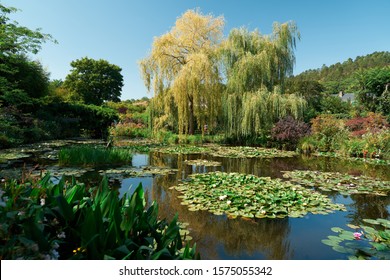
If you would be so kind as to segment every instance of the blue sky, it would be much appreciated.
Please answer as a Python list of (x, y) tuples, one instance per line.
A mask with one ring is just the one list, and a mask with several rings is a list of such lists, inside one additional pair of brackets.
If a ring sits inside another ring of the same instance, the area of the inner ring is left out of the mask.
[(305, 1), (279, 0), (272, 1), (238, 0), (140, 0), (0, 0), (3, 5), (16, 7), (21, 10), (10, 17), (29, 29), (42, 28), (42, 32), (51, 34), (59, 44), (48, 43), (44, 44), (42, 50), (34, 59), (38, 59), (51, 74), (51, 79), (64, 79), (70, 70), (70, 62), (86, 56), (96, 59), (104, 59), (121, 67), (125, 85), (122, 92), (122, 99), (140, 98), (144, 96), (152, 97), (147, 92), (140, 75), (137, 62), (148, 55), (154, 38), (168, 32), (175, 23), (176, 19), (189, 9), (199, 8), (203, 14), (223, 15), (226, 22), (224, 32), (226, 36), (232, 28), (244, 26), (250, 30), (257, 29), (262, 33), (267, 34), (271, 32), (273, 22), (295, 21), (301, 34), (301, 40), (297, 43), (295, 74), (310, 69), (320, 68), (323, 64), (328, 65), (371, 53), (375, 51), (390, 51), (390, 23), (389, 18), (390, 0), (351, 1), (333, 0), (322, 1), (310, 0)]

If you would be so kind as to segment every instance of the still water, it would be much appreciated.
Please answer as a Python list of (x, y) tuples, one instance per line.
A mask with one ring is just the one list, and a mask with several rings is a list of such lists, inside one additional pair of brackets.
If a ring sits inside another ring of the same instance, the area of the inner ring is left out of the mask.
[[(345, 224), (359, 224), (364, 218), (390, 218), (390, 197), (382, 197), (371, 195), (359, 195), (343, 196), (335, 193), (330, 196), (334, 202), (346, 205), (348, 211), (344, 212), (339, 211), (328, 215), (319, 215), (309, 214), (302, 218), (264, 219), (249, 220), (237, 219), (229, 219), (225, 216), (217, 216), (205, 211), (189, 212), (186, 206), (180, 205), (181, 200), (177, 198), (178, 192), (169, 188), (177, 184), (180, 180), (185, 179), (191, 174), (215, 171), (249, 173), (259, 176), (282, 177), (281, 171), (294, 170), (313, 170), (344, 173), (369, 176), (384, 180), (390, 180), (390, 170), (388, 166), (377, 166), (361, 163), (329, 158), (310, 158), (302, 156), (291, 158), (255, 159), (218, 158), (202, 155), (171, 155), (151, 152), (150, 154), (138, 154), (133, 157), (133, 166), (141, 167), (146, 165), (174, 168), (178, 170), (175, 175), (141, 177), (123, 179), (120, 183), (119, 189), (122, 196), (126, 192), (130, 193), (138, 184), (142, 183), (149, 201), (157, 201), (161, 218), (172, 218), (175, 213), (179, 213), (179, 220), (189, 223), (190, 234), (196, 244), (202, 259), (311, 259), (321, 260), (332, 259), (346, 259), (345, 255), (332, 250), (332, 248), (321, 243), (322, 239), (334, 234), (330, 229), (336, 226), (348, 229)], [(193, 166), (183, 163), (189, 159), (204, 159), (218, 161), (223, 165), (216, 167)]]
[[(159, 215), (161, 219), (165, 218), (170, 219), (178, 212), (180, 221), (189, 223), (188, 227), (202, 259), (274, 259), (278, 260), (289, 259), (312, 259), (316, 260), (337, 259), (346, 259), (345, 255), (332, 250), (330, 246), (325, 245), (320, 241), (335, 233), (331, 232), (331, 227), (339, 227), (347, 229), (346, 224), (360, 225), (363, 219), (368, 218), (374, 219), (379, 218), (390, 219), (390, 196), (358, 195), (343, 196), (336, 193), (327, 194), (336, 203), (343, 203), (347, 208), (346, 212), (339, 211), (328, 215), (319, 215), (309, 214), (302, 218), (264, 219), (245, 220), (241, 219), (229, 219), (225, 216), (217, 216), (205, 211), (191, 212), (182, 204), (177, 191), (170, 188), (194, 173), (203, 173), (213, 171), (236, 172), (276, 178), (282, 178), (282, 171), (297, 170), (313, 170), (346, 173), (356, 176), (363, 175), (383, 180), (390, 181), (390, 166), (376, 165), (331, 158), (306, 157), (302, 155), (291, 158), (276, 158), (270, 159), (254, 158), (250, 159), (234, 158), (222, 158), (205, 155), (175, 155), (151, 152), (147, 154), (135, 154), (132, 159), (131, 166), (142, 169), (147, 166), (170, 168), (177, 170), (174, 174), (134, 177), (127, 177), (111, 182), (113, 186), (118, 188), (120, 197), (126, 193), (131, 194), (138, 185), (142, 183), (149, 204), (156, 200), (159, 206)], [(92, 186), (96, 186), (103, 178), (97, 171), (88, 172), (78, 179)], [(221, 166), (213, 167), (187, 165), (184, 160), (204, 159), (221, 162)], [(2, 163), (0, 171), (18, 171), (27, 160), (18, 162), (19, 167)], [(37, 162), (42, 166), (53, 166), (57, 163), (53, 159)], [(30, 159), (31, 167), (37, 163), (34, 158)]]

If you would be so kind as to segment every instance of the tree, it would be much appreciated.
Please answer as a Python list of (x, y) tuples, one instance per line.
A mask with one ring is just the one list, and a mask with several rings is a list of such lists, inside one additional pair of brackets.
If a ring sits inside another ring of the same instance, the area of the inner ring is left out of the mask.
[(112, 64), (105, 60), (96, 60), (85, 57), (71, 62), (72, 69), (70, 74), (68, 74), (64, 82), (64, 87), (80, 98), (84, 103), (89, 104), (100, 105), (106, 101), (110, 101), (119, 102), (123, 85), (123, 77), (121, 73), (121, 69), (119, 66)]
[(359, 101), (364, 105), (367, 110), (374, 112), (381, 111), (386, 114), (388, 114), (387, 103), (388, 93), (389, 89), (385, 87), (390, 83), (390, 66), (385, 67), (376, 67), (368, 70), (356, 72), (355, 76), (356, 80), (355, 81), (358, 86), (359, 90)]
[(27, 55), (30, 52), (36, 54), (40, 49), (42, 44), (48, 40), (53, 40), (51, 36), (47, 34), (41, 33), (40, 29), (32, 30), (25, 27), (21, 26), (16, 22), (9, 19), (8, 15), (18, 10), (11, 7), (10, 8), (0, 4), (0, 96), (7, 94), (23, 94), (24, 92), (33, 97), (39, 97), (45, 94), (47, 90), (48, 75), (39, 63), (30, 61)]
[(227, 90), (224, 97), (224, 123), (226, 136), (234, 141), (245, 142), (257, 142), (258, 137), (268, 136), (274, 123), (289, 115), (299, 118), (303, 116), (303, 109), (306, 105), (305, 99), (293, 94), (285, 94), (285, 79), (291, 75), (295, 61), (294, 52), (296, 41), (300, 36), (295, 23), (290, 22), (282, 24), (274, 23), (272, 35), (261, 35), (257, 30), (250, 32), (246, 29), (233, 29), (222, 46), (221, 53), (227, 76)]
[(321, 102), (324, 97), (324, 90), (325, 90), (324, 86), (317, 81), (313, 80), (304, 80), (299, 77), (290, 77), (286, 82), (286, 93), (294, 94), (305, 98), (307, 102), (307, 107), (304, 113), (304, 118), (307, 123), (311, 119), (315, 117), (322, 111), (322, 107)]
[(244, 28), (237, 29), (233, 29), (224, 43), (222, 50), (222, 56), (228, 80), (227, 86), (229, 92), (240, 93), (259, 90), (262, 87), (266, 87), (270, 92), (278, 84), (284, 92), (284, 83), (286, 78), (292, 74), (295, 58), (294, 51), (296, 44), (296, 40), (300, 38), (300, 35), (295, 24), (291, 22), (281, 24), (276, 22), (273, 26), (273, 31), (271, 35), (263, 35), (256, 30), (251, 32)]
[(3, 57), (9, 57), (18, 54), (24, 54), (30, 52), (35, 54), (40, 50), (42, 43), (48, 40), (52, 40), (51, 35), (42, 33), (40, 29), (32, 30), (25, 27), (21, 26), (15, 21), (11, 22), (7, 15), (17, 11), (17, 9), (12, 7), (6, 7), (0, 3), (0, 55)]
[[(176, 22), (175, 26), (167, 33), (154, 40), (151, 54), (139, 63), (145, 84), (149, 91), (153, 89), (155, 99), (152, 103), (153, 108), (164, 113), (154, 116), (154, 122), (160, 128), (169, 116), (173, 116), (172, 112), (177, 110), (177, 121), (180, 134), (194, 134), (195, 127), (201, 128), (207, 123), (210, 130), (216, 126), (216, 119), (221, 109), (221, 76), (218, 65), (217, 50), (222, 37), (224, 22), (222, 17), (215, 18), (211, 15), (203, 15), (197, 10), (187, 10)], [(174, 107), (172, 108), (172, 100), (174, 100)]]

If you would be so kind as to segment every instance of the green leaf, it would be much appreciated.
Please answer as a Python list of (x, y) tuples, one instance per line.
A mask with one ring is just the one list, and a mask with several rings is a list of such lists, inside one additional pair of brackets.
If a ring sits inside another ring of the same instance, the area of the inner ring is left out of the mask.
[(345, 230), (339, 227), (332, 227), (331, 230), (336, 233), (340, 233), (344, 231)]
[(386, 251), (390, 250), (390, 247), (385, 244), (372, 242), (371, 244), (374, 248), (375, 247), (376, 250), (381, 251)]
[(66, 222), (70, 222), (72, 221), (74, 216), (73, 214), (73, 210), (71, 206), (72, 205), (69, 205), (66, 199), (61, 195), (60, 195), (56, 197), (57, 206), (58, 211), (62, 217), (63, 217)]
[(324, 239), (320, 241), (322, 242), (322, 243), (326, 245), (330, 246), (334, 247), (332, 246), (336, 246), (340, 243), (338, 241), (330, 239)]
[(381, 223), (379, 221), (371, 219), (363, 219), (364, 222), (375, 225), (379, 225)]

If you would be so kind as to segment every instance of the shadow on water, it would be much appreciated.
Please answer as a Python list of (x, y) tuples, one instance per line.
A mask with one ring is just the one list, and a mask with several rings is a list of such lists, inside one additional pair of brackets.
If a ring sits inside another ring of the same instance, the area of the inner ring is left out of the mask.
[[(358, 195), (345, 196), (335, 193), (326, 193), (334, 202), (346, 204), (347, 212), (337, 212), (327, 215), (317, 215), (309, 214), (302, 218), (264, 219), (249, 220), (239, 219), (229, 219), (225, 216), (217, 216), (205, 211), (190, 212), (187, 207), (181, 204), (181, 200), (177, 197), (178, 192), (170, 187), (178, 184), (182, 180), (187, 178), (190, 174), (216, 171), (245, 173), (275, 178), (282, 178), (282, 171), (297, 170), (313, 170), (346, 173), (353, 175), (363, 175), (384, 180), (390, 180), (390, 166), (378, 166), (338, 159), (298, 156), (291, 158), (278, 158), (268, 159), (254, 158), (250, 159), (214, 157), (206, 155), (173, 155), (154, 152), (147, 154), (134, 154), (132, 161), (132, 166), (138, 168), (146, 166), (166, 167), (178, 170), (175, 174), (138, 177), (130, 177), (114, 180), (110, 182), (112, 186), (118, 188), (120, 197), (126, 193), (131, 194), (138, 185), (142, 183), (149, 203), (156, 201), (159, 206), (159, 217), (171, 219), (178, 212), (180, 221), (189, 223), (190, 234), (196, 243), (202, 259), (346, 259), (344, 255), (333, 250), (320, 242), (329, 235), (333, 234), (330, 229), (335, 226), (346, 228), (346, 224), (361, 224), (364, 218), (390, 218), (390, 196)], [(92, 186), (100, 182), (103, 177), (97, 172), (88, 172), (79, 179)], [(203, 159), (221, 162), (221, 166), (198, 166), (186, 164), (185, 160), (195, 159)], [(49, 165), (51, 160), (44, 163)]]

